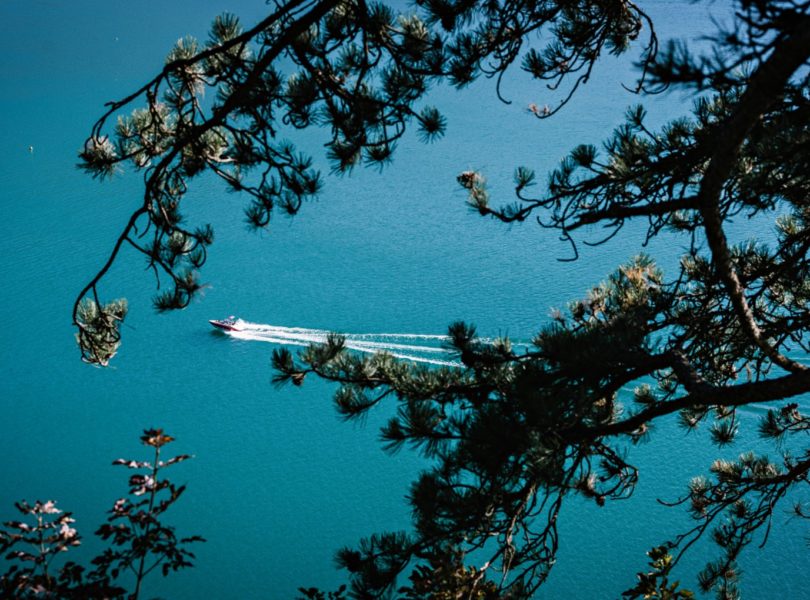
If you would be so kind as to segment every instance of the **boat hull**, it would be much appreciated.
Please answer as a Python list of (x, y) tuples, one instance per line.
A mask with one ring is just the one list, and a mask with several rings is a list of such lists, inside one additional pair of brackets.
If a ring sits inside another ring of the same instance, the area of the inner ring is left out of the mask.
[(237, 331), (241, 330), (233, 323), (230, 323), (226, 321), (214, 320), (209, 320), (209, 322), (213, 327), (223, 331)]

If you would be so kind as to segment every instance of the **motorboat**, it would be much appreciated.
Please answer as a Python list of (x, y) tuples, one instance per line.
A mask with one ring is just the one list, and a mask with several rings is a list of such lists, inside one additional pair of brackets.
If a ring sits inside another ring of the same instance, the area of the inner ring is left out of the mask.
[(241, 320), (232, 315), (226, 319), (218, 320), (209, 320), (209, 323), (214, 327), (223, 331), (241, 331), (240, 324)]

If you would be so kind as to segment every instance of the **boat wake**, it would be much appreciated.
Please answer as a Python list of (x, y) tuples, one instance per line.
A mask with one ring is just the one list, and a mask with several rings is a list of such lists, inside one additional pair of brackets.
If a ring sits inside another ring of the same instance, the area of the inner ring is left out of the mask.
[[(455, 353), (444, 346), (450, 337), (441, 335), (401, 333), (341, 333), (345, 338), (345, 346), (351, 350), (367, 353), (385, 352), (396, 358), (421, 363), (452, 367), (462, 367), (461, 363), (453, 359)], [(264, 342), (282, 345), (307, 346), (312, 343), (326, 343), (329, 332), (325, 330), (296, 327), (286, 327), (248, 322), (240, 319), (238, 323), (239, 330), (226, 330), (222, 332), (235, 339)]]

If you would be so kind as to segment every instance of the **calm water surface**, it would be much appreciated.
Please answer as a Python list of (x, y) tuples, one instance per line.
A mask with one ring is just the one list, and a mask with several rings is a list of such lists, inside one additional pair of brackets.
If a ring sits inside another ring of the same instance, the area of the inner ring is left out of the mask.
[[(209, 542), (197, 548), (197, 568), (164, 580), (151, 579), (147, 592), (169, 598), (291, 598), (299, 585), (333, 586), (341, 580), (332, 563), (334, 550), (374, 531), (408, 528), (407, 487), (422, 464), (408, 452), (390, 458), (379, 449), (376, 430), (393, 408), (383, 406), (362, 425), (341, 424), (330, 404), (332, 387), (312, 380), (301, 389), (274, 389), (270, 384), (270, 345), (212, 335), (206, 319), (235, 313), (259, 323), (359, 332), (442, 333), (453, 319), (475, 322), (482, 334), (528, 339), (548, 318), (549, 309), (577, 296), (639, 250), (642, 238), (637, 229), (571, 264), (554, 261), (569, 251), (550, 234), (532, 226), (508, 228), (470, 214), (453, 176), (471, 167), (485, 172), (494, 196), (509, 202), (513, 167), (525, 164), (545, 173), (577, 142), (599, 142), (619, 123), (626, 106), (638, 101), (618, 85), (633, 82), (629, 61), (606, 60), (591, 82), (558, 118), (540, 123), (524, 107), (550, 101), (545, 89), (516, 73), (503, 88), (512, 105), (498, 103), (490, 81), (461, 94), (439, 87), (433, 100), (450, 118), (447, 138), (427, 147), (408, 137), (385, 174), (362, 170), (347, 178), (329, 177), (324, 195), (293, 220), (278, 218), (269, 234), (249, 234), (242, 221), (243, 198), (225, 193), (217, 181), (199, 181), (186, 201), (190, 220), (215, 224), (217, 239), (202, 278), (211, 284), (203, 298), (181, 313), (158, 317), (150, 309), (153, 281), (139, 256), (125, 255), (106, 280), (106, 297), (128, 296), (131, 308), (122, 349), (112, 368), (100, 371), (80, 363), (69, 314), (76, 293), (103, 262), (127, 215), (139, 201), (138, 177), (125, 175), (101, 185), (75, 170), (76, 154), (104, 102), (127, 94), (160, 67), (166, 51), (184, 33), (204, 36), (208, 23), (219, 12), (232, 11), (251, 24), (267, 9), (260, 0), (162, 2), (3, 0), (0, 4), (0, 151), (4, 160), (0, 169), (0, 314), (5, 316), (0, 361), (0, 518), (10, 518), (14, 500), (54, 498), (74, 514), (92, 552), (91, 534), (124, 486), (125, 473), (109, 467), (111, 459), (140, 453), (137, 437), (143, 427), (163, 426), (178, 439), (174, 449), (196, 455), (172, 474), (190, 487), (171, 518), (181, 533), (202, 533)], [(600, 509), (573, 501), (564, 513), (559, 561), (542, 598), (616, 598), (644, 565), (644, 551), (687, 525), (683, 512), (660, 508), (655, 497), (676, 498), (691, 475), (704, 471), (716, 453), (701, 437), (675, 432), (633, 452), (644, 475), (635, 498)], [(808, 556), (800, 530), (780, 514), (768, 548), (745, 557), (745, 589), (749, 598), (798, 598), (803, 594)], [(704, 9), (688, 2), (647, 2), (663, 37), (696, 36), (712, 29)], [(684, 111), (688, 103), (673, 94), (650, 102), (652, 121)], [(667, 238), (648, 249), (670, 267), (684, 241)], [(694, 586), (693, 570), (710, 556), (705, 545), (684, 562), (684, 577)], [(295, 140), (314, 150), (326, 172), (318, 134), (306, 133)], [(723, 455), (731, 456), (757, 442), (750, 432)]]

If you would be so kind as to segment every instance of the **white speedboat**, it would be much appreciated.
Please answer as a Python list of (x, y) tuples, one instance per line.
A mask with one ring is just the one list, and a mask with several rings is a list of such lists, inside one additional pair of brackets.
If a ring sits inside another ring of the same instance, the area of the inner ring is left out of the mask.
[(226, 319), (220, 320), (209, 320), (209, 323), (214, 327), (221, 330), (226, 331), (241, 331), (240, 324), (241, 320), (232, 315)]

